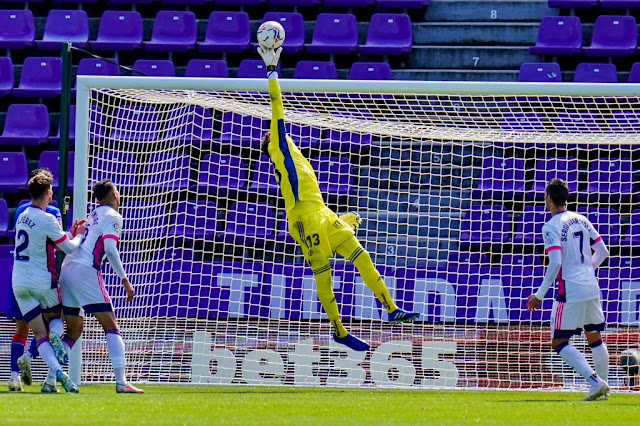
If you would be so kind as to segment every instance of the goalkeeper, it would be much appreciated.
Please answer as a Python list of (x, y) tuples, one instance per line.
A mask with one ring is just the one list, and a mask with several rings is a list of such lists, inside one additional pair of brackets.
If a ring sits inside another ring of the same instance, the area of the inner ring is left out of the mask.
[(339, 217), (324, 204), (315, 173), (310, 164), (287, 134), (285, 129), (283, 105), (276, 68), (282, 48), (276, 50), (257, 48), (267, 67), (272, 113), (271, 128), (262, 141), (261, 148), (264, 154), (270, 157), (284, 199), (290, 234), (301, 246), (305, 259), (313, 271), (319, 299), (334, 329), (333, 339), (337, 342), (358, 351), (366, 351), (370, 346), (347, 331), (341, 322), (331, 282), (330, 260), (335, 251), (355, 265), (367, 286), (371, 289), (388, 313), (389, 323), (398, 323), (411, 321), (419, 317), (419, 313), (407, 312), (401, 309), (394, 303), (382, 278), (373, 264), (369, 254), (355, 237), (354, 232), (361, 223), (360, 217), (355, 213), (349, 213)]

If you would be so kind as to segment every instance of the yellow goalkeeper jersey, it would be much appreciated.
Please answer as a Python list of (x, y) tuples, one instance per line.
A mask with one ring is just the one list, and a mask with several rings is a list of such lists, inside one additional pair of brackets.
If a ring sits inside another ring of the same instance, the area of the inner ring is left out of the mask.
[(303, 156), (298, 148), (287, 134), (285, 129), (284, 112), (280, 87), (277, 78), (269, 79), (269, 88), (272, 110), (271, 133), (268, 151), (273, 164), (275, 174), (285, 201), (285, 209), (288, 216), (292, 209), (300, 202), (304, 202), (305, 208), (324, 207), (324, 201), (320, 192), (316, 175), (309, 161)]

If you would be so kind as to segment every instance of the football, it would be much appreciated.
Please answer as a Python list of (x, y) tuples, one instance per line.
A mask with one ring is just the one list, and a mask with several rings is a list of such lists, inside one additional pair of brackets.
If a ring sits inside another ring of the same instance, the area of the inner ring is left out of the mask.
[(285, 38), (285, 31), (281, 24), (277, 22), (273, 21), (268, 21), (261, 24), (257, 32), (257, 39), (260, 46), (265, 49), (276, 49), (281, 46)]

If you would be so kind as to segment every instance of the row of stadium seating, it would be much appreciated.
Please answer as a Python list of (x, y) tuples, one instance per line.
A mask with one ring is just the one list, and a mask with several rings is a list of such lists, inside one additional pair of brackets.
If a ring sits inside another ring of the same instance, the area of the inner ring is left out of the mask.
[[(274, 6), (298, 6), (307, 7), (317, 5), (323, 5), (332, 8), (351, 8), (366, 7), (376, 5), (381, 8), (402, 9), (419, 8), (430, 3), (432, 0), (159, 0), (164, 5), (197, 5), (212, 4), (227, 6), (258, 6), (264, 4), (268, 4)], [(115, 5), (149, 4), (157, 0), (106, 0), (106, 4)], [(56, 0), (55, 3), (73, 3), (80, 4), (85, 3), (89, 4), (101, 2), (103, 0)], [(28, 3), (36, 4), (49, 2), (51, 0), (30, 0)], [(19, 2), (12, 0), (3, 0), (10, 3)]]
[[(19, 85), (15, 87), (15, 72), (11, 59), (7, 57), (0, 57), (0, 97), (10, 95), (21, 98), (52, 98), (60, 95), (62, 86), (62, 64), (60, 57), (26, 57), (20, 73)], [(298, 62), (295, 67), (293, 77), (299, 79), (338, 79), (336, 64), (331, 61), (303, 61)], [(225, 78), (230, 77), (226, 61), (222, 60), (214, 60), (192, 59), (187, 65), (185, 73), (186, 77), (204, 77)], [(392, 78), (390, 65), (384, 62), (353, 62), (347, 78), (359, 80), (384, 80)], [(152, 60), (140, 59), (133, 64), (133, 68), (141, 73), (131, 73), (135, 76), (162, 76), (171, 77), (177, 74), (172, 60)], [(117, 64), (98, 59), (81, 59), (77, 69), (77, 75), (96, 75), (117, 76), (121, 75), (121, 69)], [(239, 65), (236, 77), (241, 78), (262, 78), (265, 72), (264, 62), (260, 60), (244, 59)]]
[(640, 8), (640, 0), (548, 0), (548, 7), (566, 9), (577, 9), (594, 8), (599, 7), (603, 9), (635, 9)]
[[(79, 47), (90, 47), (97, 51), (127, 51), (142, 48), (154, 52), (184, 52), (198, 48), (202, 53), (221, 52), (241, 52), (249, 48), (253, 38), (247, 12), (215, 11), (210, 15), (204, 40), (197, 43), (197, 27), (195, 13), (182, 11), (159, 11), (156, 17), (151, 39), (143, 43), (143, 18), (137, 11), (105, 11), (101, 18), (96, 40), (89, 42), (89, 27), (87, 14), (83, 11), (53, 10), (49, 13), (42, 41), (37, 42), (38, 49), (59, 49), (63, 42), (70, 42)], [(380, 13), (371, 16), (366, 43), (358, 46), (358, 24), (354, 14), (340, 14), (322, 13), (317, 16), (311, 44), (306, 45), (306, 52), (322, 54), (345, 54), (359, 51), (364, 54), (383, 55), (394, 55), (410, 51), (412, 44), (412, 27), (409, 15)], [(35, 44), (35, 31), (33, 17), (29, 10), (0, 10), (0, 26), (5, 28), (0, 34), (0, 48), (22, 48)], [(305, 31), (302, 16), (298, 13), (271, 12), (266, 14), (264, 20), (277, 20), (282, 23), (287, 35), (287, 42), (283, 48), (289, 54), (305, 49)]]
[[(619, 82), (619, 78), (616, 66), (610, 63), (581, 63), (576, 68), (573, 81), (584, 83), (615, 83)], [(563, 82), (560, 64), (553, 62), (548, 62), (544, 63), (522, 63), (518, 76), (518, 81), (523, 82)], [(632, 83), (640, 83), (640, 61), (633, 64), (627, 78), (627, 82)]]

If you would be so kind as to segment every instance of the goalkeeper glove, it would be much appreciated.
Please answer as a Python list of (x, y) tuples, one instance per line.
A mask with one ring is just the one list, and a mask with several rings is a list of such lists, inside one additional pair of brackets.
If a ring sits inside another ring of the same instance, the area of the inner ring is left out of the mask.
[(264, 61), (267, 68), (268, 75), (270, 75), (272, 71), (277, 71), (277, 65), (280, 58), (280, 55), (282, 51), (282, 46), (277, 49), (266, 49), (258, 45), (257, 51)]
[(339, 220), (340, 219), (348, 225), (353, 228), (354, 232), (362, 225), (362, 220), (360, 216), (357, 212), (350, 212), (339, 216)]

